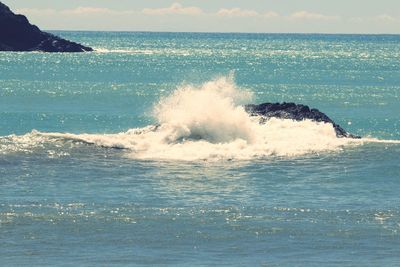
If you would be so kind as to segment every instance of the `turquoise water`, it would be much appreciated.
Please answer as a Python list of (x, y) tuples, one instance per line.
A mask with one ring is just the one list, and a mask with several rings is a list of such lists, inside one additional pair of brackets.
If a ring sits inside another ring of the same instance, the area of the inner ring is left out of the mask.
[[(4, 266), (38, 265), (43, 266), (98, 266), (142, 265), (199, 266), (214, 265), (243, 266), (400, 266), (400, 260), (400, 70), (400, 35), (194, 34), (190, 33), (58, 32), (60, 36), (95, 47), (97, 52), (81, 54), (0, 53), (0, 260)], [(287, 101), (306, 104), (321, 110), (350, 132), (365, 137), (359, 144), (345, 144), (333, 139), (321, 125), (271, 123), (269, 130), (256, 128), (240, 114), (240, 105), (249, 101), (254, 103)], [(131, 132), (156, 123), (169, 126), (159, 131), (139, 134)], [(264, 141), (252, 145), (249, 136), (252, 129)], [(228, 114), (216, 108), (226, 103)], [(188, 131), (196, 134), (196, 140), (189, 139)]]

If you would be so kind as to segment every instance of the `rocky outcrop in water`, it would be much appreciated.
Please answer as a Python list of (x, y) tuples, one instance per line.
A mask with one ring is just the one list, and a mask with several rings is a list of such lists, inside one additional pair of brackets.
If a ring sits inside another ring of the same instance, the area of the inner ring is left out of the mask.
[(37, 26), (30, 24), (26, 16), (14, 14), (7, 6), (0, 2), (0, 51), (32, 51), (55, 52), (78, 52), (93, 51), (93, 49), (61, 38), (52, 34), (41, 31)]
[(262, 118), (261, 124), (271, 118), (289, 119), (299, 121), (307, 119), (314, 121), (319, 122), (331, 123), (335, 130), (337, 137), (356, 138), (360, 138), (360, 137), (349, 133), (346, 131), (332, 120), (325, 114), (321, 112), (317, 109), (310, 109), (308, 106), (299, 104), (291, 103), (265, 103), (257, 105), (251, 104), (245, 106), (245, 110), (251, 115), (256, 116), (261, 116)]

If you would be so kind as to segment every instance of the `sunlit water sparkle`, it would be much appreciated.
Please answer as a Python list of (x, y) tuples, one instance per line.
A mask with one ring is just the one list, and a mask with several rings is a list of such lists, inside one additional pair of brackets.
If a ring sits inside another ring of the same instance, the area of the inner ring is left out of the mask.
[[(400, 266), (400, 201), (398, 190), (400, 183), (400, 94), (400, 36), (247, 34), (135, 33), (57, 32), (63, 36), (98, 48), (96, 52), (80, 54), (0, 53), (0, 261), (3, 266), (37, 265), (109, 266), (132, 265), (207, 266), (211, 265), (246, 266)], [(263, 126), (245, 114), (241, 104), (282, 101), (306, 104), (321, 110), (350, 132), (364, 137), (356, 141), (337, 139), (330, 125), (274, 120)]]

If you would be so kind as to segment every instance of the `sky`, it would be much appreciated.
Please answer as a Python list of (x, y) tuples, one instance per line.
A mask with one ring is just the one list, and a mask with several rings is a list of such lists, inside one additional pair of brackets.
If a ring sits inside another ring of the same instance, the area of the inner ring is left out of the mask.
[(30, 21), (45, 30), (83, 30), (148, 31), (221, 32), (255, 32), (278, 33), (385, 33), (400, 34), (400, 0), (255, 0), (147, 0), (36, 0), (32, 1), (22, 0), (0, 0), (11, 8), (14, 12), (26, 15)]

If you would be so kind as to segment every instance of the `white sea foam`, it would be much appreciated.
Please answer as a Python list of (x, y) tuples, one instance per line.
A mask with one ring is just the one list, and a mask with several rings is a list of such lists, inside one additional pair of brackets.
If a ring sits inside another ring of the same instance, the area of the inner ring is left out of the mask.
[(144, 54), (149, 55), (154, 54), (154, 51), (150, 50), (136, 49), (112, 49), (100, 48), (96, 48), (93, 50), (97, 53), (115, 53), (132, 54)]
[(400, 141), (387, 141), (372, 139), (359, 139), (337, 138), (332, 124), (314, 122), (309, 120), (299, 121), (285, 120), (272, 118), (264, 124), (259, 123), (260, 118), (248, 115), (241, 104), (251, 102), (251, 93), (243, 88), (238, 88), (231, 77), (223, 77), (203, 84), (199, 86), (189, 85), (183, 85), (177, 88), (171, 95), (160, 100), (154, 107), (154, 115), (159, 124), (142, 128), (133, 129), (117, 134), (81, 134), (32, 132), (23, 136), (9, 136), (7, 142), (0, 142), (6, 150), (12, 147), (16, 150), (16, 143), (20, 148), (27, 149), (32, 146), (44, 146), (49, 142), (64, 142), (68, 141), (91, 144), (96, 146), (118, 148), (124, 149), (127, 156), (138, 159), (195, 160), (212, 160), (227, 159), (246, 160), (274, 156), (292, 157), (313, 153), (319, 153), (342, 150), (345, 146), (362, 144), (368, 142), (400, 143)]

